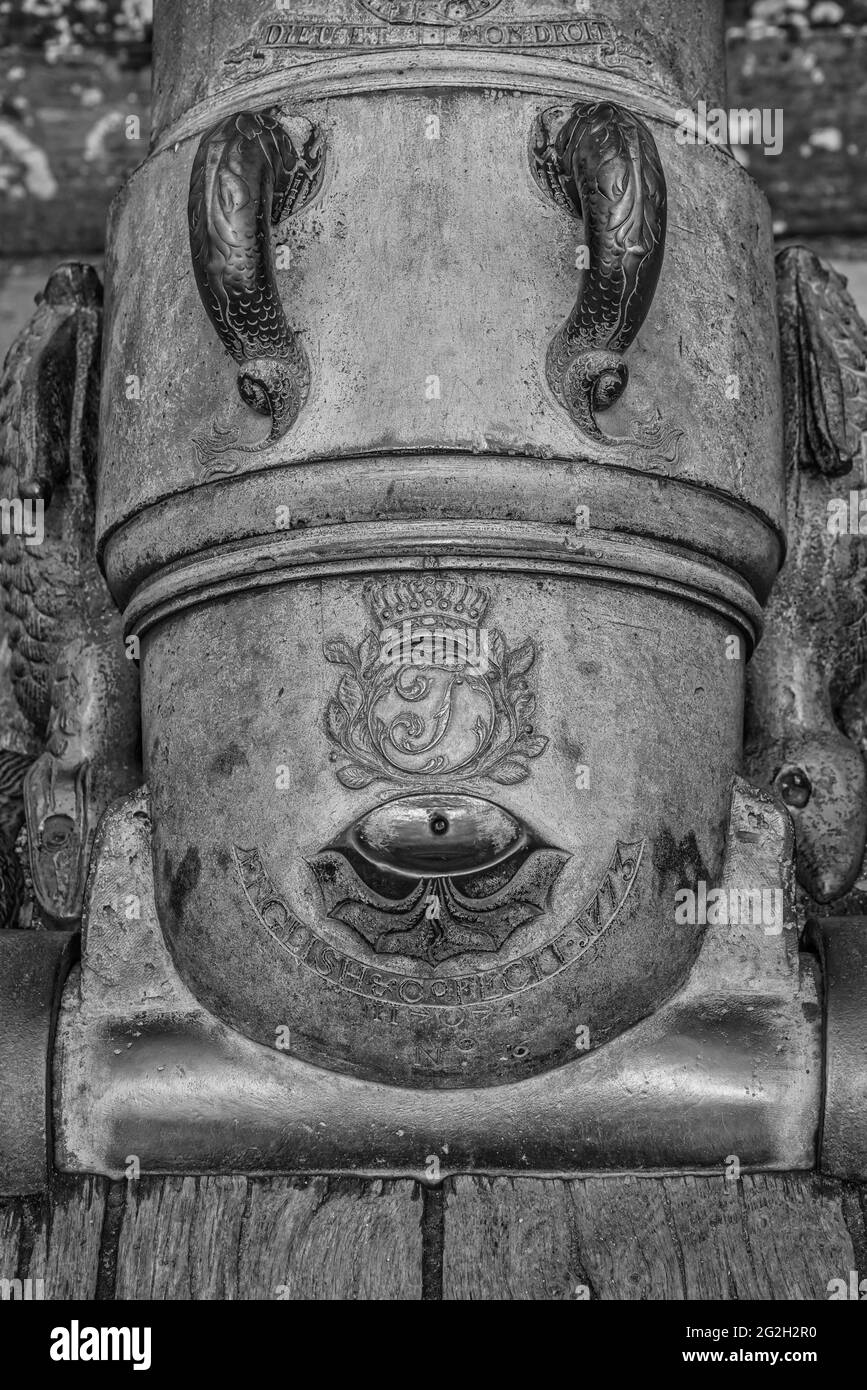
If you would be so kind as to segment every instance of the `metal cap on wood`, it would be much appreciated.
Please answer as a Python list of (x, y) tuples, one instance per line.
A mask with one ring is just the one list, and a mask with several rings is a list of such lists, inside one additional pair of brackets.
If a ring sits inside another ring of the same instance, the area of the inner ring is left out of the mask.
[(51, 1068), (54, 1033), (64, 979), (78, 954), (78, 935), (69, 932), (0, 931), (0, 1153), (0, 1196), (43, 1191), (47, 1185), (51, 1158), (52, 1077)]
[(857, 916), (813, 919), (807, 933), (819, 953), (823, 972), (824, 1030), (824, 1099), (819, 1144), (819, 1166), (823, 1171), (840, 1178), (862, 1182), (867, 1174), (867, 918)]

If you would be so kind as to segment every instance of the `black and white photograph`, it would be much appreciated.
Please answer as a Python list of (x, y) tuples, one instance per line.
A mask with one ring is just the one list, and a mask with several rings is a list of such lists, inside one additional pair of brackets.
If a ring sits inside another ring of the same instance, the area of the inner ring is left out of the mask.
[(629, 1374), (715, 1363), (833, 1366), (863, 1348), (863, 1320), (824, 1304), (867, 1300), (867, 0), (0, 0), (0, 1312), (29, 1374), (221, 1373), (224, 1344), (292, 1335), (295, 1318), (251, 1306), (290, 1302), (574, 1302), (562, 1325)]

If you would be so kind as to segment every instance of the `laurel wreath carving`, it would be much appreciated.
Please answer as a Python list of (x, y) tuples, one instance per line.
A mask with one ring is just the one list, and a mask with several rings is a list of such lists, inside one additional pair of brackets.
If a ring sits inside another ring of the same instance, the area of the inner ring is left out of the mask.
[[(367, 632), (355, 650), (344, 638), (333, 639), (323, 646), (327, 662), (345, 668), (334, 697), (329, 700), (325, 713), (325, 731), (331, 743), (349, 759), (335, 772), (343, 786), (358, 790), (379, 779), (404, 785), (417, 783), (419, 775), (435, 776), (442, 785), (484, 777), (501, 784), (519, 784), (530, 774), (530, 761), (543, 754), (550, 740), (536, 733), (532, 721), (537, 700), (526, 679), (536, 659), (536, 644), (529, 638), (509, 652), (501, 631), (493, 630), (489, 634), (488, 671), (484, 677), (469, 675), (465, 667), (461, 672), (462, 679), (484, 680), (493, 702), (496, 717), (490, 730), (479, 720), (475, 729), (479, 746), (471, 761), (450, 772), (441, 769), (441, 760), (432, 759), (430, 765), (420, 771), (404, 771), (392, 764), (381, 750), (389, 735), (389, 728), (373, 709), (394, 678), (394, 668), (380, 660), (380, 645), (374, 632)], [(441, 711), (445, 727), (452, 713), (448, 705)]]

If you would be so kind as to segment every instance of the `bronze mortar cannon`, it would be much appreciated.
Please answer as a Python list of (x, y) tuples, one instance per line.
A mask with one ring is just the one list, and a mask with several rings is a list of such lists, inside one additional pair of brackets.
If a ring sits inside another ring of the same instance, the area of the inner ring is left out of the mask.
[(117, 201), (112, 216), (96, 523), (98, 555), (140, 667), (145, 783), (104, 816), (91, 862), (81, 961), (66, 980), (53, 1039), (53, 1160), (62, 1170), (122, 1174), (132, 1154), (143, 1172), (349, 1171), (437, 1178), (459, 1171), (694, 1170), (813, 1167), (852, 1177), (866, 1173), (864, 990), (867, 955), (860, 917), (814, 928), (826, 960), (800, 947), (791, 820), (774, 791), (742, 781), (746, 670), (784, 553), (787, 499), (776, 287), (769, 209), (727, 148), (678, 138), (689, 93), (723, 105), (722, 6), (709, 0), (684, 34), (672, 0), (655, 0), (653, 28), (639, 29), (627, 0), (581, 15), (559, 0), (389, 4), (379, 0), (310, 0), (299, 17), (244, 0), (158, 8), (154, 146)]

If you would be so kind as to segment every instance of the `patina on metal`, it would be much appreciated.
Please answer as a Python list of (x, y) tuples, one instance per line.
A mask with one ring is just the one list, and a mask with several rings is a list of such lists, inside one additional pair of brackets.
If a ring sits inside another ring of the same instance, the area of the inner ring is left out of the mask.
[(0, 751), (0, 930), (17, 927), (21, 909), (25, 901), (25, 888), (21, 865), (16, 850), (16, 841), (24, 820), (23, 784), (25, 776), (32, 762), (32, 757), (13, 748), (5, 748)]
[(535, 169), (558, 203), (583, 220), (587, 254), (576, 304), (549, 346), (545, 365), (550, 386), (580, 428), (596, 440), (604, 439), (595, 415), (618, 401), (628, 383), (628, 370), (622, 358), (647, 316), (662, 269), (667, 218), (665, 177), (654, 138), (645, 122), (611, 101), (577, 105), (571, 113), (544, 112), (540, 120), (540, 140), (532, 152)]
[[(587, 1052), (584, 1039), (573, 1039), (571, 1060), (561, 1067), (508, 1084), (443, 1090), (368, 1082), (292, 1056), (290, 1033), (283, 1053), (250, 1041), (215, 1018), (184, 985), (167, 950), (154, 902), (147, 797), (142, 794), (119, 804), (103, 821), (88, 915), (89, 924), (82, 966), (66, 992), (57, 1048), (59, 1167), (121, 1176), (132, 1153), (146, 1172), (267, 1171), (406, 1174), (428, 1182), (466, 1171), (517, 1172), (723, 1170), (734, 1153), (742, 1168), (797, 1169), (813, 1166), (822, 1069), (816, 961), (797, 950), (791, 824), (779, 803), (739, 782), (733, 787), (724, 870), (718, 883), (727, 919), (709, 927), (687, 984), (649, 1017), (605, 1047)], [(779, 895), (780, 911), (772, 930), (757, 929), (747, 911), (737, 911), (745, 883), (758, 895)], [(128, 920), (118, 900), (118, 883), (130, 888), (142, 906), (140, 916)], [(458, 1036), (468, 1009), (449, 1009)], [(72, 1099), (86, 1092), (86, 1106)]]
[[(154, 147), (115, 205), (112, 230), (96, 527), (99, 558), (141, 657), (143, 747), (148, 786), (107, 812), (93, 853), (82, 965), (65, 990), (54, 1065), (58, 1166), (117, 1175), (133, 1153), (144, 1171), (354, 1171), (437, 1176), (450, 1171), (721, 1170), (733, 1153), (744, 1168), (812, 1168), (822, 1107), (852, 1107), (829, 1067), (824, 1097), (818, 960), (798, 950), (791, 823), (779, 800), (740, 781), (746, 665), (782, 555), (786, 509), (774, 268), (768, 208), (726, 150), (676, 139), (683, 105), (722, 98), (722, 6), (703, 0), (687, 36), (672, 0), (656, 0), (640, 29), (626, 0), (579, 18), (558, 0), (457, 5), (308, 0), (301, 16), (215, 1), (158, 8)], [(238, 365), (241, 399), (271, 419), (267, 439), (250, 442), (244, 414), (219, 424), (227, 398), (227, 348)], [(126, 380), (145, 362), (148, 388), (130, 397)], [(806, 787), (771, 775), (793, 805)]]
[[(237, 388), (244, 403), (272, 420), (267, 442), (281, 438), (294, 422), (309, 392), (309, 367), (306, 355), (289, 327), (275, 281), (271, 228), (314, 194), (322, 175), (322, 156), (315, 131), (310, 132), (301, 150), (281, 122), (279, 110), (260, 113), (242, 112), (228, 116), (202, 137), (191, 173), (188, 212), (193, 267), (202, 302), (222, 343), (240, 365)], [(214, 461), (228, 449), (238, 450), (238, 430), (229, 428), (195, 441), (203, 464), (212, 472), (220, 471)], [(256, 446), (240, 446), (242, 452), (255, 451)]]
[[(98, 540), (109, 583), (141, 648), (144, 753), (153, 820), (156, 908), (179, 974), (204, 1006), (255, 1042), (369, 1082), (436, 1089), (495, 1086), (548, 1072), (574, 1059), (577, 1029), (598, 1049), (650, 1014), (687, 979), (705, 928), (677, 919), (675, 893), (719, 878), (732, 779), (739, 770), (745, 663), (781, 553), (782, 481), (773, 268), (768, 211), (743, 171), (719, 150), (675, 140), (682, 73), (662, 25), (635, 45), (631, 6), (614, 5), (591, 32), (551, 1), (528, 23), (516, 0), (505, 0), (472, 22), (444, 11), (435, 37), (344, 0), (322, 8), (329, 28), (263, 21), (259, 6), (207, 7), (211, 52), (224, 55), (204, 81), (179, 69), (200, 11), (157, 25), (157, 67), (176, 91), (171, 113), (158, 114), (155, 147), (116, 205), (104, 401)], [(210, 476), (191, 441), (226, 402), (225, 343), (204, 327), (202, 309), (233, 288), (220, 251), (231, 226), (247, 273), (310, 361), (307, 402), (259, 447), (220, 450), (220, 479)], [(509, 860), (479, 856), (468, 872), (463, 835), (445, 833), (435, 876), (406, 866), (420, 816), (452, 823), (448, 812), (512, 827), (534, 852)], [(277, 155), (306, 193), (273, 232)], [(358, 853), (357, 827), (376, 824), (389, 835), (390, 868)], [(131, 355), (150, 361), (150, 389), (128, 406), (121, 385)], [(322, 168), (283, 132), (282, 110), (314, 132)], [(729, 371), (752, 383), (749, 418), (724, 398)], [(630, 389), (608, 391), (608, 359), (629, 351)], [(722, 47), (698, 54), (702, 90), (715, 90)], [(743, 336), (731, 321), (734, 286), (755, 330)], [(707, 338), (716, 343), (720, 391), (707, 391)], [(585, 242), (591, 262), (576, 302), (576, 247)], [(541, 161), (572, 202), (566, 211), (537, 173)], [(690, 218), (665, 235), (666, 206), (690, 205)], [(619, 73), (599, 57), (615, 31)], [(606, 433), (592, 427), (591, 413), (605, 406)], [(169, 313), (160, 285), (178, 285)]]
[[(750, 666), (745, 747), (747, 775), (760, 784), (773, 786), (789, 809), (796, 827), (798, 878), (809, 899), (818, 904), (834, 903), (852, 888), (861, 870), (867, 842), (867, 770), (862, 751), (866, 660), (867, 567), (857, 499), (864, 484), (864, 438), (867, 431), (867, 331), (842, 276), (804, 247), (785, 249), (776, 260), (783, 363), (789, 557), (768, 605), (766, 635)], [(851, 492), (857, 496), (853, 520)]]
[(822, 1122), (819, 1144), (819, 1163), (823, 1170), (843, 1179), (862, 1180), (867, 1172), (867, 1030), (865, 1002), (867, 995), (867, 921), (862, 917), (812, 919), (808, 927), (808, 937), (820, 956), (824, 978), (824, 1073)]
[(121, 622), (96, 563), (94, 525), (102, 320), (102, 285), (92, 267), (68, 262), (52, 272), (32, 318), (10, 347), (0, 381), (0, 490), (11, 521), (0, 536), (0, 592), (10, 640), (12, 693), (20, 716), (18, 727), (3, 731), (5, 780), (16, 787), (15, 804), (0, 851), (4, 862), (3, 926), (17, 927), (25, 900), (14, 841), (21, 819), (26, 816), (28, 869), (33, 901), (27, 908), (52, 927), (79, 925), (92, 843), (100, 815), (116, 797), (136, 786), (141, 778), (138, 672), (123, 643)]
[(11, 929), (0, 931), (0, 1163), (0, 1194), (37, 1192), (47, 1188), (52, 1170), (53, 1142), (51, 1130), (53, 1110), (53, 1043), (62, 987), (70, 967), (78, 957), (79, 935), (67, 932), (30, 932)]

